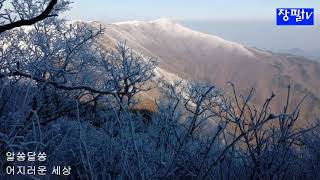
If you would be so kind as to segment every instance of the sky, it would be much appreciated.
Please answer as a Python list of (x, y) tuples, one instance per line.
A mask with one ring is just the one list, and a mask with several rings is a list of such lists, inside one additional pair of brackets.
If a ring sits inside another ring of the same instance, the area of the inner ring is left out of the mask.
[(267, 19), (271, 20), (274, 16), (275, 8), (286, 7), (308, 7), (320, 10), (320, 0), (73, 0), (74, 4), (69, 16), (75, 19), (98, 20), (111, 21), (118, 21), (134, 19), (147, 20), (162, 18), (171, 18), (179, 20), (223, 20), (227, 19), (238, 20), (250, 20), (255, 19), (260, 20)]
[[(316, 51), (320, 50), (320, 0), (73, 0), (72, 8), (66, 15), (68, 18), (76, 20), (101, 21), (107, 23), (132, 20), (153, 20), (161, 18), (170, 18), (180, 22), (196, 30), (220, 36), (225, 39), (242, 43), (246, 45), (268, 50), (277, 50), (297, 48), (307, 51)], [(316, 16), (316, 25), (311, 27), (277, 27), (275, 24), (275, 16), (276, 8), (283, 8), (287, 8), (291, 7), (302, 8), (314, 8)]]

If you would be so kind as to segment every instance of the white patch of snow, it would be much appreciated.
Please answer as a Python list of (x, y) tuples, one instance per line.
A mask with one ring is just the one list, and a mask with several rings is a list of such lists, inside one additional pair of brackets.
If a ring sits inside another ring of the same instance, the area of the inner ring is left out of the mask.
[[(247, 56), (252, 57), (254, 56), (254, 53), (253, 53), (247, 48), (243, 45), (238, 43), (229, 41), (214, 35), (207, 34), (193, 30), (189, 28), (183, 26), (175, 22), (174, 20), (166, 18), (156, 20), (147, 22), (145, 21), (131, 21), (114, 23), (112, 24), (120, 26), (125, 25), (127, 28), (133, 25), (134, 26), (145, 26), (156, 25), (158, 31), (161, 27), (161, 30), (168, 32), (174, 36), (174, 35), (179, 36), (197, 38), (202, 38), (204, 39), (215, 47), (223, 48), (224, 49), (228, 51), (235, 51)], [(143, 39), (138, 37), (137, 37), (137, 39)]]
[(146, 23), (142, 21), (132, 20), (134, 21), (127, 21), (121, 22), (111, 23), (114, 25), (135, 25), (143, 23)]
[(169, 72), (161, 68), (157, 67), (155, 69), (155, 76), (158, 78), (162, 78), (166, 81), (173, 85), (176, 81), (180, 81), (183, 79), (181, 78), (177, 75)]
[(141, 21), (137, 20), (127, 21), (121, 22), (111, 23), (114, 25), (133, 25), (148, 24), (154, 23), (161, 24), (173, 24), (177, 23), (173, 20), (168, 18), (162, 18), (160, 19), (159, 19), (151, 21)]
[(83, 23), (90, 23), (90, 21), (76, 20), (69, 20), (68, 23), (70, 24)]
[(151, 21), (148, 23), (152, 23), (165, 24), (175, 24), (177, 23), (173, 20), (169, 18), (160, 18), (162, 19), (153, 20), (155, 21)]

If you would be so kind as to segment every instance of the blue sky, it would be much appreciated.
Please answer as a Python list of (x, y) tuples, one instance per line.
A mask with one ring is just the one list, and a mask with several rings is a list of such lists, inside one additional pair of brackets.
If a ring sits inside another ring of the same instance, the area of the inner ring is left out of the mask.
[(148, 20), (162, 18), (170, 18), (178, 20), (223, 20), (227, 19), (238, 20), (261, 20), (274, 18), (275, 8), (284, 7), (309, 7), (314, 8), (320, 11), (320, 0), (75, 0), (71, 10), (68, 14), (68, 17), (75, 19), (92, 20), (115, 21), (130, 20), (134, 19), (143, 20)]

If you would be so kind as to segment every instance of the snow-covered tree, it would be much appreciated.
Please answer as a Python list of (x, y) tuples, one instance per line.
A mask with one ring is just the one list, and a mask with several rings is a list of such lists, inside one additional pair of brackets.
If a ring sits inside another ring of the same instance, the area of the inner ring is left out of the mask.
[[(48, 155), (47, 166), (66, 164), (72, 166), (72, 178), (77, 179), (231, 179), (275, 179), (308, 177), (315, 178), (319, 165), (318, 141), (319, 131), (316, 124), (313, 128), (299, 130), (294, 127), (299, 118), (300, 103), (290, 112), (288, 108), (290, 101), (290, 86), (288, 92), (288, 96), (282, 112), (277, 114), (270, 111), (270, 105), (276, 97), (273, 93), (261, 106), (252, 105), (251, 101), (255, 93), (253, 88), (247, 96), (239, 96), (231, 83), (234, 97), (229, 97), (213, 83), (200, 81), (187, 82), (182, 80), (174, 83), (163, 80), (159, 83), (154, 81), (160, 79), (154, 75), (158, 65), (152, 58), (148, 58), (127, 47), (125, 43), (121, 43), (115, 48), (106, 49), (100, 44), (99, 37), (104, 31), (103, 27), (83, 22), (68, 21), (57, 16), (69, 9), (70, 1), (23, 0), (13, 0), (10, 6), (6, 0), (0, 0), (0, 138), (0, 178), (8, 164), (5, 160), (5, 152), (10, 151), (45, 151)], [(149, 112), (148, 124), (145, 120), (144, 111), (133, 110), (137, 102), (135, 98), (139, 93), (145, 93), (156, 87), (160, 94), (160, 98), (155, 98), (156, 112)]]

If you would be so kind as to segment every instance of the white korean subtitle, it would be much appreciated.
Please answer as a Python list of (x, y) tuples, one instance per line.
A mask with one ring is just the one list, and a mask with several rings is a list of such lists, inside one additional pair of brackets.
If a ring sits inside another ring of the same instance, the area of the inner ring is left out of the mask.
[(21, 165), (18, 163), (27, 162), (36, 162), (43, 163), (47, 160), (47, 156), (45, 152), (38, 152), (40, 153), (32, 152), (16, 152), (18, 153), (12, 152), (7, 152), (6, 155), (6, 160), (7, 162), (11, 162), (18, 165), (7, 166), (6, 169), (6, 174), (9, 175), (23, 175), (44, 176), (48, 175), (63, 176), (69, 176), (71, 173), (71, 167), (69, 166), (53, 166), (53, 167), (49, 169), (45, 166), (43, 165), (35, 166), (25, 165)]

